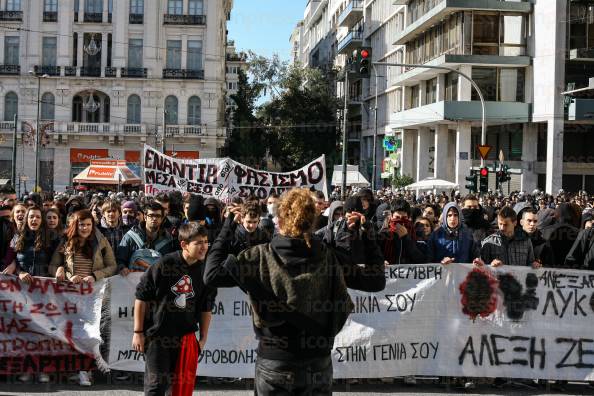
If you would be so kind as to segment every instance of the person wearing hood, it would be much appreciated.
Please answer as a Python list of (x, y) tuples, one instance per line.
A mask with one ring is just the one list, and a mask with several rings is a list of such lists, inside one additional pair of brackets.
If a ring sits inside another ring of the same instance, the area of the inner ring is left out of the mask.
[(554, 264), (554, 254), (548, 241), (544, 239), (541, 232), (538, 228), (538, 212), (534, 209), (530, 203), (523, 202), (515, 205), (514, 210), (518, 215), (518, 219), (520, 219), (518, 228), (521, 228), (528, 236), (531, 240), (534, 252), (535, 260), (540, 262), (543, 267), (552, 267)]
[(248, 201), (241, 206), (241, 224), (234, 223), (232, 226), (234, 233), (233, 241), (231, 243), (231, 253), (236, 255), (245, 250), (260, 244), (268, 243), (270, 239), (266, 234), (259, 226), (261, 211), (258, 201)]
[(467, 195), (462, 202), (462, 209), (461, 213), (464, 221), (464, 224), (472, 234), (475, 243), (479, 243), (486, 237), (492, 233), (491, 225), (485, 218), (485, 213), (481, 206), (477, 197), (473, 195)]
[(379, 241), (388, 265), (397, 264), (418, 264), (427, 263), (429, 259), (417, 246), (415, 242), (415, 234), (412, 222), (410, 221), (411, 211), (410, 205), (405, 199), (397, 199), (390, 204), (390, 215), (385, 214), (384, 223), (379, 233)]
[(431, 236), (428, 244), (429, 252), (428, 254), (432, 262), (445, 264), (456, 263), (470, 263), (476, 256), (476, 249), (473, 237), (469, 230), (463, 226), (461, 219), (461, 210), (455, 203), (451, 202), (445, 206), (440, 219), (440, 226)]
[(342, 201), (333, 201), (330, 205), (328, 212), (328, 225), (316, 231), (314, 234), (315, 237), (324, 239), (325, 243), (331, 243), (335, 237), (340, 228), (340, 220), (344, 218), (344, 209), (345, 203)]
[(126, 201), (121, 205), (122, 217), (122, 224), (126, 229), (130, 229), (138, 224), (138, 218), (137, 220), (138, 212), (137, 204), (133, 201)]
[(516, 228), (517, 224), (517, 215), (511, 207), (507, 206), (501, 209), (497, 216), (498, 230), (496, 233), (485, 238), (482, 242), (480, 250), (480, 257), (474, 260), (475, 265), (481, 266), (486, 263), (494, 267), (499, 267), (504, 265), (517, 266), (530, 266), (533, 268), (539, 268), (543, 265), (535, 260), (532, 244), (527, 234), (522, 230)]
[(361, 190), (358, 194), (361, 200), (363, 209), (362, 213), (368, 220), (373, 222), (375, 220), (374, 217), (376, 214), (377, 206), (378, 206), (373, 194), (373, 190), (365, 188)]
[(313, 228), (317, 213), (315, 201), (307, 189), (294, 189), (284, 193), (279, 208), (279, 234), (274, 236), (270, 243), (253, 247), (237, 256), (230, 254), (229, 242), (232, 236), (231, 223), (242, 220), (238, 208), (233, 207), (217, 240), (208, 254), (203, 284), (212, 287), (240, 287), (250, 298), (254, 328), (258, 342), (255, 370), (255, 393), (261, 396), (286, 394), (327, 395), (332, 393), (332, 350), (335, 336), (340, 332), (354, 307), (346, 288), (372, 292), (384, 290), (386, 281), (381, 253), (374, 242), (373, 229), (361, 214), (352, 213), (346, 217), (347, 227), (352, 236), (347, 242), (359, 237), (363, 240), (365, 262), (355, 262), (351, 254), (343, 252), (338, 245), (330, 246), (312, 237)]
[(565, 264), (566, 258), (578, 237), (579, 229), (573, 225), (575, 215), (570, 203), (562, 203), (557, 208), (554, 215), (555, 223), (546, 227), (542, 228), (542, 237), (549, 242), (554, 256), (553, 260), (554, 264), (553, 267), (562, 268)]
[(204, 226), (207, 230), (209, 241), (214, 241), (218, 235), (222, 227), (221, 211), (218, 200), (211, 197), (204, 200), (205, 214), (204, 220), (205, 222)]

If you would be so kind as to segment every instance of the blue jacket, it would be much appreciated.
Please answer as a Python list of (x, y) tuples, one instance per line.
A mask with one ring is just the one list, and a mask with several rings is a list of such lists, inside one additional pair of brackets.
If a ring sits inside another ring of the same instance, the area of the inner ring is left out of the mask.
[[(432, 262), (437, 263), (441, 262), (444, 257), (453, 257), (457, 263), (471, 263), (476, 256), (476, 249), (472, 234), (469, 230), (462, 225), (463, 220), (461, 215), (461, 211), (455, 203), (448, 203), (443, 210), (441, 218), (441, 226), (433, 232), (429, 240), (428, 247), (429, 252), (428, 256), (432, 258)], [(450, 229), (447, 225), (447, 214), (451, 207), (459, 212), (459, 226), (455, 229)]]

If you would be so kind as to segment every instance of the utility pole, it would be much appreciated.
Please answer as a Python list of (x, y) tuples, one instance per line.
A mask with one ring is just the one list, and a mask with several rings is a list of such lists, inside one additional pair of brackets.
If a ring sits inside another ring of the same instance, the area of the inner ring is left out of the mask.
[(342, 175), (341, 196), (343, 201), (345, 201), (347, 197), (346, 191), (347, 179), (347, 146), (348, 142), (347, 133), (347, 126), (348, 104), (348, 84), (349, 64), (345, 68), (344, 98), (343, 124), (342, 149)]
[(374, 121), (373, 148), (372, 161), (373, 165), (372, 170), (372, 181), (371, 183), (373, 192), (377, 188), (376, 184), (377, 162), (377, 148), (378, 126), (378, 84), (379, 78), (375, 64), (371, 63), (375, 74), (375, 98)]
[(16, 182), (17, 178), (16, 173), (17, 149), (17, 132), (18, 114), (15, 114), (14, 117), (13, 141), (12, 152), (12, 160), (11, 179), (13, 188), (15, 188), (15, 193), (16, 191)]

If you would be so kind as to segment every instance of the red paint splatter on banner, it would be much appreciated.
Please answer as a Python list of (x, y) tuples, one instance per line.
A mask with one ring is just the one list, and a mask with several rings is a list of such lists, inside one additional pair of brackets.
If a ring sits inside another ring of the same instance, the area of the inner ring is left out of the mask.
[(461, 302), (463, 307), (462, 312), (467, 315), (474, 321), (477, 316), (484, 317), (488, 316), (496, 310), (497, 306), (497, 293), (498, 281), (489, 271), (477, 268), (474, 268), (460, 285), (459, 289), (462, 296)]

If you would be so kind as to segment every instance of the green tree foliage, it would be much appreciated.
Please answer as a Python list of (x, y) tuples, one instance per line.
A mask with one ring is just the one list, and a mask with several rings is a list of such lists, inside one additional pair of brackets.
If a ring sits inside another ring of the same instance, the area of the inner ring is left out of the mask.
[(288, 67), (286, 75), (280, 80), (279, 86), (281, 90), (259, 109), (259, 116), (268, 127), (267, 133), (270, 145), (269, 155), (285, 170), (294, 169), (307, 163), (323, 154), (331, 155), (335, 154), (339, 136), (339, 129), (336, 118), (338, 101), (333, 94), (327, 78), (319, 70), (306, 68), (296, 65)]
[(266, 154), (267, 148), (265, 132), (255, 114), (256, 104), (262, 89), (259, 85), (250, 83), (247, 76), (243, 70), (239, 70), (238, 92), (230, 97), (235, 102), (236, 108), (233, 114), (229, 145), (229, 153), (230, 157), (238, 161), (251, 166), (258, 167), (262, 166), (262, 162)]
[(305, 68), (300, 65), (289, 65), (275, 56), (269, 59), (250, 52), (248, 56), (248, 74), (241, 72), (239, 76), (238, 93), (230, 97), (238, 105), (233, 115), (233, 126), (229, 143), (229, 155), (237, 160), (256, 167), (262, 167), (266, 154), (285, 171), (298, 168), (323, 154), (327, 155), (328, 170), (337, 156), (337, 146), (341, 131), (337, 123), (337, 110), (338, 102), (331, 87), (332, 81), (318, 69)]

